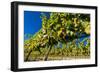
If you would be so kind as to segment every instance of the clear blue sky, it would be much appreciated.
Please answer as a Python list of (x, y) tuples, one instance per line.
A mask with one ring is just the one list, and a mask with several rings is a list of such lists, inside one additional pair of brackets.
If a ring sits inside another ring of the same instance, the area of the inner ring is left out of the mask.
[[(41, 14), (41, 12), (40, 12), (34, 11), (24, 11), (24, 34), (36, 34), (34, 33), (38, 32), (39, 28), (40, 30), (42, 26), (42, 19), (40, 18)], [(46, 14), (46, 16), (49, 16), (49, 12), (43, 12), (42, 13)]]
[(36, 12), (28, 11), (24, 11), (24, 34), (33, 34), (37, 32), (41, 27), (42, 26), (41, 23), (41, 17), (40, 19), (41, 12)]
[(24, 11), (24, 39), (27, 39), (31, 37), (27, 36), (29, 33), (29, 35), (33, 35), (37, 32), (42, 28), (42, 19), (40, 17), (42, 12), (43, 13), (47, 16), (48, 19), (50, 15), (50, 12), (45, 12), (31, 11)]

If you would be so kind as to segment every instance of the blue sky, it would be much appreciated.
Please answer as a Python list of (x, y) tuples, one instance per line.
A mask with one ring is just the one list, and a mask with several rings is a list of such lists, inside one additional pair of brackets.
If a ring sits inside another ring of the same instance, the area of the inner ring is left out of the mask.
[(46, 14), (47, 17), (49, 14), (49, 12), (44, 12), (30, 11), (24, 11), (24, 34), (36, 34), (34, 33), (38, 32), (39, 28), (40, 30), (42, 26), (42, 19), (40, 18), (41, 14), (42, 13)]
[[(49, 12), (45, 12), (31, 11), (24, 11), (24, 36), (25, 34), (29, 34), (33, 35), (37, 32), (42, 28), (42, 19), (40, 17), (42, 12), (43, 13), (48, 17), (49, 17), (50, 13)], [(23, 37), (26, 39), (29, 37), (27, 36)]]
[(38, 32), (39, 28), (40, 30), (42, 26), (41, 23), (42, 22), (40, 17), (41, 13), (42, 12), (36, 12), (28, 11), (24, 11), (24, 34), (36, 34), (34, 33)]

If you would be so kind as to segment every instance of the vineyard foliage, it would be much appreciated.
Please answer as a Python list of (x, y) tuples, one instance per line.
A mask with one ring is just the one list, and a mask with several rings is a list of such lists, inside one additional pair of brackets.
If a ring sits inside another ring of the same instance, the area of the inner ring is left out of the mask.
[[(41, 16), (40, 16), (42, 20), (42, 28), (35, 34), (30, 38), (24, 41), (24, 61), (39, 61), (44, 60), (42, 61), (53, 60), (73, 59), (88, 58), (90, 57), (90, 38), (85, 38), (81, 41), (80, 42), (79, 38), (84, 37), (90, 36), (90, 15), (88, 14), (72, 13), (63, 13), (55, 12), (51, 12), (49, 18), (43, 13), (41, 13)], [(33, 29), (34, 31), (34, 26)]]

